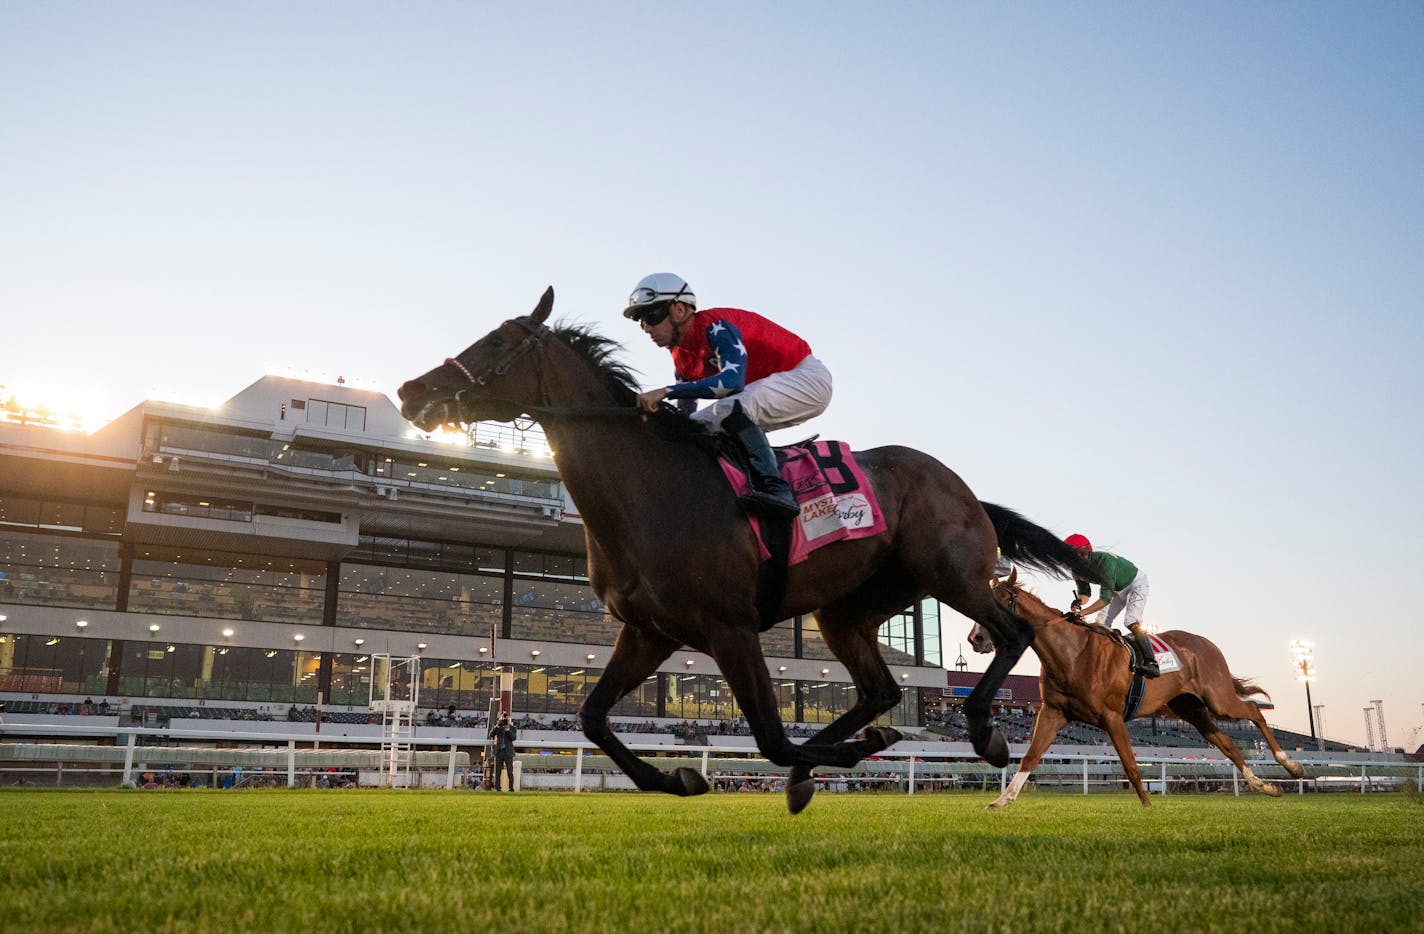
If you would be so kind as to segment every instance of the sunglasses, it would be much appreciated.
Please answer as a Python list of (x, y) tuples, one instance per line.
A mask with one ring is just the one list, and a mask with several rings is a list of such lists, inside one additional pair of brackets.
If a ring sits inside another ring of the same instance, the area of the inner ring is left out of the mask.
[(662, 323), (670, 315), (672, 300), (663, 301), (636, 306), (625, 311), (625, 317), (639, 324), (645, 324), (650, 327), (654, 327)]

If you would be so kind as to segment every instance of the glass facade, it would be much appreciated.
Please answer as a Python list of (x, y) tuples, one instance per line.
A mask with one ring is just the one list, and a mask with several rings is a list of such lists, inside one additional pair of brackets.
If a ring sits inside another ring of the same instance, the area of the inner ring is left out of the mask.
[[(587, 645), (604, 659), (620, 628), (591, 589), (584, 556), (367, 534), (340, 563), (162, 545), (120, 545), (123, 509), (0, 496), (0, 603), (229, 620), (346, 627), (385, 633), (424, 633)], [(328, 707), (364, 707), (370, 698), (370, 655), (220, 644), (215, 624), (211, 644), (184, 643), (154, 636), (123, 641), (15, 632), (14, 621), (0, 631), (0, 691), (180, 701), (312, 706), (320, 701)], [(179, 451), (194, 449), (330, 471), (355, 470), (385, 477), (401, 470), (424, 482), (478, 487), (515, 496), (562, 496), (556, 483), (457, 469), (459, 465), (380, 456), (359, 450), (319, 451), (233, 432), (155, 422), (150, 442)], [(653, 675), (612, 709), (613, 716), (720, 722), (743, 715), (718, 672), (690, 669)], [(514, 665), (514, 709), (558, 721), (573, 720), (602, 670), (534, 664)], [(421, 707), (483, 712), (497, 688), (495, 665), (482, 658), (423, 659)], [(153, 490), (139, 507), (147, 512), (249, 523), (264, 515), (341, 522), (340, 512), (269, 506), (250, 499)], [(804, 681), (773, 675), (777, 704), (785, 722), (828, 723), (856, 702), (855, 686), (825, 679)], [(888, 620), (878, 632), (882, 650), (891, 665), (939, 662), (938, 605), (929, 600)], [(833, 660), (813, 616), (782, 620), (760, 636), (768, 658)], [(895, 724), (917, 723), (915, 705), (907, 702), (889, 716)]]
[(106, 609), (115, 609), (118, 594), (119, 568), (119, 544), (115, 541), (25, 532), (5, 529), (0, 531), (0, 602)]
[(0, 691), (22, 693), (91, 694), (97, 696), (102, 695), (106, 688), (110, 643), (106, 640), (89, 638), (49, 636), (17, 633), (0, 633)]
[(127, 608), (132, 612), (313, 624), (322, 623), (325, 598), (326, 564), (318, 562), (142, 545), (134, 556)]
[(502, 625), (504, 584), (503, 576), (433, 571), (407, 567), (398, 568), (344, 563), (341, 571), (336, 618), (337, 625), (361, 628), (388, 629), (417, 632), (439, 632), (473, 636), (486, 636)]

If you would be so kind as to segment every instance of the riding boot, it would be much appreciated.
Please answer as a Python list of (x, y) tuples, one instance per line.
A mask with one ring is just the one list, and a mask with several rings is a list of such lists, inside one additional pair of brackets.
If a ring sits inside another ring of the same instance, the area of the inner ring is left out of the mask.
[(1161, 672), (1148, 636), (1142, 626), (1139, 624), (1129, 629), (1133, 641), (1138, 653), (1138, 663), (1135, 670), (1147, 678), (1155, 678), (1160, 676)]
[(764, 433), (745, 414), (738, 402), (721, 424), (722, 430), (740, 446), (747, 459), (752, 492), (738, 498), (738, 503), (746, 510), (770, 518), (795, 518), (800, 512), (790, 486), (781, 476), (775, 455)]

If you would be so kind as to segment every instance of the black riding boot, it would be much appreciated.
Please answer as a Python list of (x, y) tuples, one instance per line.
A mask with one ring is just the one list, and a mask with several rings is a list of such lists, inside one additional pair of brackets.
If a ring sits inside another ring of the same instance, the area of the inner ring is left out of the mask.
[(781, 476), (775, 455), (764, 433), (745, 414), (738, 403), (721, 424), (722, 430), (738, 443), (747, 457), (752, 492), (737, 499), (745, 510), (771, 518), (795, 518), (800, 512), (789, 485)]
[(1146, 631), (1139, 625), (1129, 629), (1133, 641), (1138, 651), (1138, 662), (1136, 670), (1146, 678), (1154, 678), (1159, 677), (1161, 673)]

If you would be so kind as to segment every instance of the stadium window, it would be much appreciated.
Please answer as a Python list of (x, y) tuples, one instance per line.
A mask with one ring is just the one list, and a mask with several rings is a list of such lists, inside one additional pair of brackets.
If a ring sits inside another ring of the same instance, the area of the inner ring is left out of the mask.
[(366, 407), (349, 405), (314, 399), (307, 401), (307, 423), (351, 431), (364, 431), (366, 426)]

